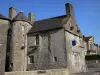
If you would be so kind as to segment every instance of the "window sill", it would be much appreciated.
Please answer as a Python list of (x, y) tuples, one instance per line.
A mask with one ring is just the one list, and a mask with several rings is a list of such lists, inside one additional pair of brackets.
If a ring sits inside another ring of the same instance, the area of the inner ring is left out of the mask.
[(31, 46), (28, 48), (40, 47), (40, 45), (33, 45), (35, 46)]

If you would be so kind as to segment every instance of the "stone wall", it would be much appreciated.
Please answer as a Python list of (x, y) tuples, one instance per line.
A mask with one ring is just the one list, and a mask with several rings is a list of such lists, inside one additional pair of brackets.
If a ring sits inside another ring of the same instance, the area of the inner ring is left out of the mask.
[(87, 68), (99, 68), (100, 66), (100, 60), (90, 60), (86, 61)]
[(30, 71), (21, 71), (9, 72), (5, 72), (5, 75), (69, 75), (69, 71), (66, 69), (54, 69), (50, 70), (42, 70)]
[[(65, 46), (64, 35), (64, 29), (60, 29), (62, 30), (54, 30), (42, 33), (38, 33), (41, 39), (40, 40), (40, 44), (37, 49), (35, 51), (34, 48), (32, 50), (32, 46), (35, 47), (36, 47), (38, 46), (34, 46), (35, 44), (34, 45), (35, 41), (35, 34), (32, 35), (34, 36), (30, 35), (32, 36), (28, 36), (28, 55), (34, 55), (34, 61), (36, 61), (32, 64), (28, 64), (27, 68), (29, 69), (27, 70), (42, 69), (50, 69), (63, 68), (67, 67), (67, 58), (65, 50)], [(57, 60), (58, 61), (55, 61), (55, 57)]]
[(11, 43), (11, 50), (10, 57), (11, 61), (10, 66), (11, 64), (12, 71), (22, 71), (26, 70), (27, 55), (27, 33), (31, 27), (32, 26), (28, 23), (23, 21), (15, 21), (17, 22), (13, 22), (11, 27), (12, 31), (11, 38), (12, 38), (11, 41), (10, 45)]
[[(65, 38), (64, 40), (65, 37), (64, 33), (64, 29), (62, 29), (57, 31), (51, 32), (50, 33), (50, 49), (51, 53), (50, 54), (50, 62), (51, 68), (54, 68), (55, 65), (55, 68), (66, 68), (67, 66), (67, 57), (65, 45)], [(55, 56), (57, 59), (57, 61), (55, 61)]]
[[(84, 48), (81, 48), (81, 47), (83, 44), (82, 38), (81, 38), (70, 33), (66, 31), (65, 30), (66, 41), (66, 45), (67, 55), (67, 59), (68, 63), (67, 64), (69, 69), (73, 72), (81, 72), (85, 71), (85, 54), (84, 56), (85, 52), (84, 54)], [(72, 41), (75, 40), (76, 41), (76, 45), (74, 46), (72, 45)]]
[(100, 72), (100, 60), (88, 60), (87, 62), (86, 60), (87, 70), (89, 72)]
[(4, 75), (2, 74), (5, 70), (5, 63), (6, 55), (6, 51), (7, 37), (7, 33), (8, 29), (9, 21), (0, 19), (0, 75)]

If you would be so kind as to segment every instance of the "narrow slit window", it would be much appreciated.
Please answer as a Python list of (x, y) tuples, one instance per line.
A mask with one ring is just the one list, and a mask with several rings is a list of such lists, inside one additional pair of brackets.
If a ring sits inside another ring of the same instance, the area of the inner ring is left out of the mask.
[(54, 57), (55, 62), (57, 62), (57, 57)]

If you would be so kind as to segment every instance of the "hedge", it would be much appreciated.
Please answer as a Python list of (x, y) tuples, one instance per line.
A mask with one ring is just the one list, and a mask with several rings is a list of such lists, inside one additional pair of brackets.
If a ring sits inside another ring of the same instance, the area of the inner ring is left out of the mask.
[(100, 55), (87, 55), (86, 57), (85, 55), (85, 60), (100, 60)]

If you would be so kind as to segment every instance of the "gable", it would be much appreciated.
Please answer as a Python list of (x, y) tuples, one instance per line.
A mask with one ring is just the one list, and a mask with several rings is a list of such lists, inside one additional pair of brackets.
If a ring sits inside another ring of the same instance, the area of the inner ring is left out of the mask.
[(89, 40), (89, 41), (93, 41), (94, 39), (92, 36)]
[(69, 17), (68, 21), (67, 21), (65, 25), (64, 23), (65, 30), (71, 33), (80, 37), (82, 37), (82, 33), (80, 29), (77, 24), (75, 24), (77, 25), (73, 24), (73, 21), (71, 17)]

